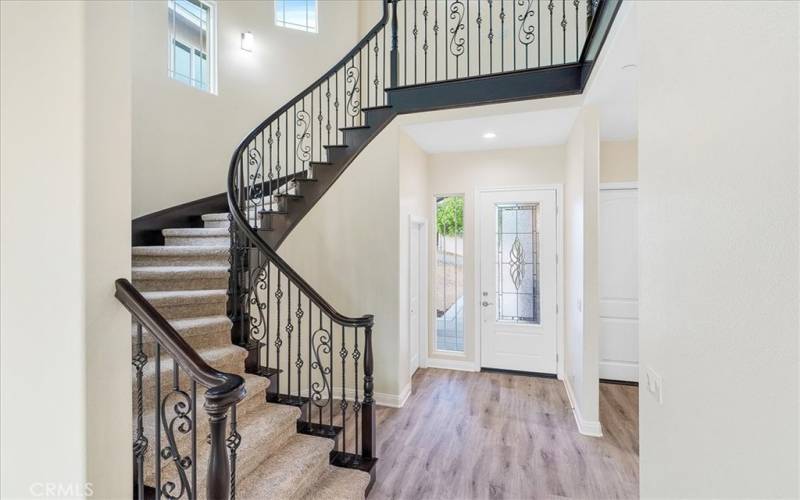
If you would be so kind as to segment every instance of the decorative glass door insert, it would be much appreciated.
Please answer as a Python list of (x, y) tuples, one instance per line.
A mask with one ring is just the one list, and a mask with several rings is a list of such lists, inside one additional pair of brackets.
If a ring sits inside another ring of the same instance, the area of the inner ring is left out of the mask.
[(540, 324), (539, 246), (539, 203), (505, 203), (496, 205), (497, 223), (496, 236), (497, 240), (496, 275), (496, 321)]

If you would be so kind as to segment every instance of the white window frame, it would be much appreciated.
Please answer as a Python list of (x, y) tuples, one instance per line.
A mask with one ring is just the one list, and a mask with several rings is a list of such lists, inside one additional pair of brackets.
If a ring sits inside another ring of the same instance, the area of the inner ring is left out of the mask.
[[(173, 80), (203, 92), (217, 95), (217, 2), (209, 0), (193, 0), (208, 7), (209, 15), (207, 34), (209, 38), (208, 45), (208, 53), (197, 47), (179, 40), (174, 37), (173, 28), (168, 25), (168, 77)], [(190, 68), (189, 83), (175, 77), (177, 73), (173, 68), (176, 42), (190, 50)], [(195, 51), (205, 55), (208, 66), (209, 80), (207, 89), (197, 85), (195, 75)], [(168, 0), (168, 12), (174, 9), (175, 0)]]
[[(319, 33), (319, 8), (320, 0), (305, 0), (306, 10), (306, 20), (305, 25), (300, 25), (293, 23), (286, 22), (286, 4), (287, 0), (282, 0), (281, 2), (275, 1), (274, 20), (276, 26), (311, 33)], [(309, 24), (309, 3), (313, 1), (315, 7), (314, 11), (315, 17), (315, 26), (312, 28)], [(283, 13), (279, 12), (279, 5), (283, 5)]]

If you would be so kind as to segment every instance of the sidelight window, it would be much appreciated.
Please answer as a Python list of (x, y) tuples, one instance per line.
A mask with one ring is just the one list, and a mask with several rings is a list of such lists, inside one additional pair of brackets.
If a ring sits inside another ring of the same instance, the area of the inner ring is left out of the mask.
[(434, 289), (436, 313), (436, 349), (440, 351), (464, 352), (464, 305), (463, 288), (464, 284), (463, 267), (463, 233), (464, 221), (463, 217), (464, 201), (463, 196), (436, 197), (436, 256)]
[(213, 50), (214, 46), (213, 33), (215, 12), (212, 4), (196, 0), (169, 0), (168, 4), (169, 8), (169, 76), (178, 81), (202, 90), (214, 93), (215, 89), (214, 59)]

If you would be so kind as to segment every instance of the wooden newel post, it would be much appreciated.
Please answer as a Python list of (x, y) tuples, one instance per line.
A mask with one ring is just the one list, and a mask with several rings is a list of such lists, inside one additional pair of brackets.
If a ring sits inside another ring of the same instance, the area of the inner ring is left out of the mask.
[(372, 326), (365, 327), (364, 383), (364, 397), (362, 407), (362, 457), (369, 459), (374, 458), (376, 449), (376, 429), (375, 406), (373, 395), (373, 374), (374, 364), (372, 344)]
[(210, 442), (211, 446), (207, 474), (207, 499), (212, 500), (229, 500), (230, 492), (230, 466), (226, 443), (227, 414), (228, 410), (227, 406), (223, 408), (216, 407), (210, 408), (206, 405), (206, 410), (209, 416), (210, 428)]
[(398, 43), (398, 30), (397, 7), (397, 3), (401, 0), (390, 0), (392, 7), (391, 32), (390, 68), (390, 84), (391, 88), (396, 88), (398, 85), (398, 68), (399, 64)]

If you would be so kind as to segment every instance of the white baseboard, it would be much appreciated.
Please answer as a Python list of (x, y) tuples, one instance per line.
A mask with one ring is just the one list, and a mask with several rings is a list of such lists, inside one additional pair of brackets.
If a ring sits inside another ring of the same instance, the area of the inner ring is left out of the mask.
[(596, 437), (602, 437), (602, 428), (599, 421), (595, 421), (585, 420), (582, 416), (579, 408), (577, 404), (573, 389), (569, 381), (569, 377), (564, 377), (563, 381), (573, 413), (576, 423), (579, 432), (584, 435)]
[[(393, 394), (374, 392), (372, 397), (377, 405), (395, 408), (402, 408), (410, 396), (411, 392), (411, 382), (409, 382), (399, 394)], [(355, 401), (355, 390), (348, 388), (344, 390), (345, 399), (348, 401)], [(334, 399), (342, 397), (342, 388), (334, 386), (332, 392)], [(301, 396), (308, 397), (308, 390), (304, 388), (301, 392)], [(359, 400), (363, 400), (363, 391), (359, 389)]]
[(436, 368), (472, 372), (476, 372), (480, 371), (480, 367), (474, 362), (465, 360), (438, 358), (428, 357), (427, 362), (427, 368)]

